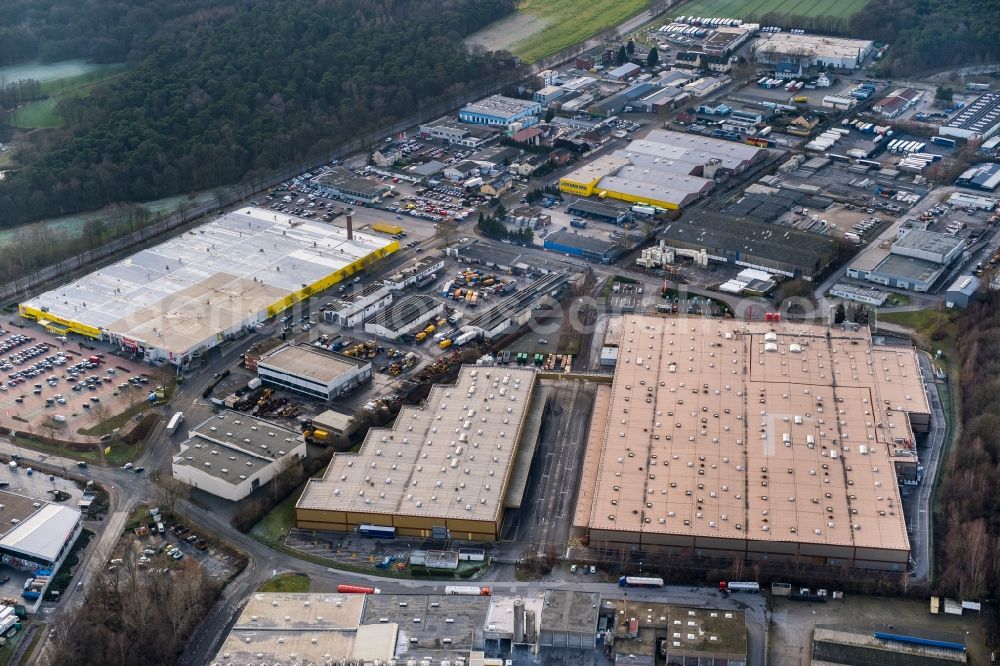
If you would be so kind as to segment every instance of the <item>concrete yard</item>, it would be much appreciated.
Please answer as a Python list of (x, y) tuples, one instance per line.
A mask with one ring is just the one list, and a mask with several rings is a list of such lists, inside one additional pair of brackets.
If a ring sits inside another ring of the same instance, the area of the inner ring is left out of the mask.
[(960, 617), (948, 615), (933, 616), (929, 612), (928, 601), (869, 597), (849, 596), (843, 601), (832, 601), (828, 603), (808, 603), (791, 601), (780, 597), (774, 598), (770, 632), (768, 663), (772, 666), (809, 666), (813, 629), (818, 625), (835, 625), (857, 630), (869, 630), (875, 625), (888, 623), (920, 630), (965, 634), (970, 664), (989, 664), (989, 655), (985, 643), (985, 629), (981, 619), (976, 613)]

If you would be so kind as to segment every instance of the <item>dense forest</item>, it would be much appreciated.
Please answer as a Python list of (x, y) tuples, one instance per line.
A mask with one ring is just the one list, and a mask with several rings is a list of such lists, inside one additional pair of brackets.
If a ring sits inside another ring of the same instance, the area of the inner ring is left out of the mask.
[(901, 76), (964, 65), (995, 63), (1000, 57), (1000, 41), (997, 37), (997, 27), (1000, 23), (1000, 3), (995, 0), (872, 0), (866, 8), (851, 18), (850, 26), (852, 33), (893, 44), (880, 68), (888, 76)]
[(956, 327), (959, 332), (957, 342), (961, 363), (960, 377), (962, 401), (960, 438), (947, 459), (946, 473), (938, 496), (935, 525), (939, 576), (935, 584), (941, 592), (961, 599), (976, 600), (996, 597), (1000, 592), (1000, 295), (989, 291), (985, 300), (975, 304), (960, 316)]
[[(513, 0), (249, 0), (224, 5), (207, 1), (203, 10), (183, 19), (183, 29), (162, 28), (130, 54), (130, 70), (89, 97), (64, 99), (59, 108), (68, 128), (37, 141), (19, 155), (25, 166), (0, 183), (0, 226), (127, 201), (141, 201), (233, 182), (320, 153), (357, 135), (408, 116), (421, 106), (457, 95), (474, 83), (490, 80), (517, 67), (512, 56), (466, 51), (461, 38), (513, 10)], [(50, 0), (55, 5), (71, 4), (66, 0)]]

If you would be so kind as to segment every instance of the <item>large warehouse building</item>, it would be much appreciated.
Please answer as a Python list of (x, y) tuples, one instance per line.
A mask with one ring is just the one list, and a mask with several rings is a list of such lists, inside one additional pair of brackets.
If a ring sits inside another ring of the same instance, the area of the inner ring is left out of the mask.
[(743, 267), (754, 268), (789, 277), (798, 277), (811, 280), (824, 271), (836, 257), (837, 241), (830, 237), (748, 219), (742, 219), (702, 212), (697, 217), (669, 223), (659, 232), (668, 247), (689, 250), (706, 251), (709, 259)]
[(428, 538), (445, 530), (455, 539), (493, 541), (499, 537), (506, 493), (534, 386), (535, 372), (529, 368), (462, 367), (455, 385), (435, 385), (422, 407), (403, 406), (392, 428), (371, 428), (358, 454), (336, 454), (323, 478), (310, 480), (296, 505), (297, 526), (305, 529), (353, 531), (363, 526), (389, 527), (396, 535)]
[(559, 180), (560, 191), (584, 197), (594, 195), (673, 210), (685, 207), (707, 194), (712, 188), (716, 177), (726, 174), (740, 173), (750, 166), (766, 158), (768, 150), (705, 136), (654, 129), (644, 139), (633, 141), (624, 149), (599, 158), (578, 168)]
[(913, 348), (875, 345), (866, 329), (854, 332), (798, 323), (770, 324), (625, 314), (620, 327), (619, 354), (612, 386), (599, 388), (588, 443), (579, 499), (574, 525), (589, 535), (590, 546), (630, 545), (709, 556), (769, 559), (798, 558), (811, 562), (901, 571), (907, 568), (910, 551), (895, 466), (914, 464), (914, 430), (929, 429), (930, 408)]
[(853, 70), (858, 68), (862, 62), (873, 50), (873, 42), (868, 40), (851, 39), (809, 34), (792, 34), (788, 32), (761, 34), (751, 47), (758, 63), (771, 65), (788, 64), (804, 67), (812, 66), (832, 68), (842, 70)]
[(110, 341), (152, 363), (184, 364), (229, 337), (236, 336), (312, 294), (336, 284), (400, 248), (398, 241), (375, 234), (355, 233), (349, 240), (346, 229), (261, 209), (249, 208), (235, 211), (20, 304), (20, 316), (37, 321), (50, 330)]
[(494, 95), (475, 102), (468, 104), (459, 111), (459, 119), (465, 123), (495, 126), (508, 126), (518, 121), (524, 127), (534, 125), (538, 120), (537, 116), (541, 111), (541, 104), (532, 100), (526, 100), (508, 97), (501, 95)]

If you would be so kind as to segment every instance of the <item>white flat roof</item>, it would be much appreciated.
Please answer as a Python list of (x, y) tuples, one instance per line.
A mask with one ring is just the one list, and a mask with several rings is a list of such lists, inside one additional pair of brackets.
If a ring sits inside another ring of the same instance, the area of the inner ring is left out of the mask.
[(183, 353), (225, 331), (236, 328), (289, 295), (323, 279), (358, 260), (398, 242), (380, 235), (355, 232), (353, 241), (347, 241), (345, 229), (257, 208), (247, 208), (235, 211), (31, 299), (24, 304), (62, 318), (107, 331), (156, 348)]
[(52, 504), (46, 504), (28, 518), (24, 520), (0, 539), (0, 548), (21, 553), (28, 556), (52, 562), (58, 558), (60, 552), (76, 528), (81, 518), (81, 513), (78, 509)]

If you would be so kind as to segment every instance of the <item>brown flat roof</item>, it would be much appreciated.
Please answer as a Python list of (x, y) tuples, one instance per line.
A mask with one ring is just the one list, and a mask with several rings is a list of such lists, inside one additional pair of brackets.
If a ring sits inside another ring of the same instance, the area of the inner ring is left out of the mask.
[(311, 480), (297, 503), (296, 508), (476, 520), (496, 520), (503, 506), (504, 492), (511, 471), (522, 423), (532, 396), (536, 371), (532, 368), (463, 366), (454, 385), (435, 385), (422, 407), (403, 407), (391, 428), (371, 428), (358, 454), (336, 454), (322, 479)]
[(874, 347), (866, 330), (854, 332), (796, 323), (772, 324), (680, 317), (628, 315), (622, 317), (620, 350), (607, 414), (595, 413), (592, 429), (602, 431), (603, 441), (592, 502), (586, 489), (586, 467), (581, 502), (589, 502), (589, 526), (594, 529), (690, 536), (854, 546), (898, 550), (909, 550), (891, 451), (896, 437), (913, 438), (906, 412), (929, 412), (914, 349), (902, 347)]

